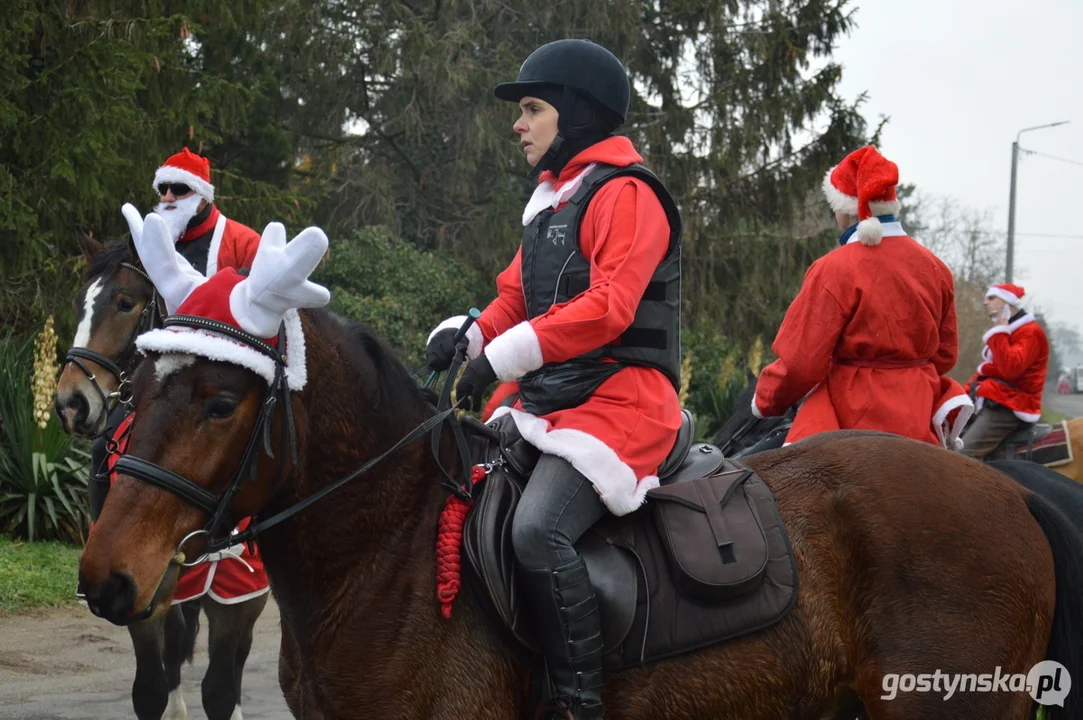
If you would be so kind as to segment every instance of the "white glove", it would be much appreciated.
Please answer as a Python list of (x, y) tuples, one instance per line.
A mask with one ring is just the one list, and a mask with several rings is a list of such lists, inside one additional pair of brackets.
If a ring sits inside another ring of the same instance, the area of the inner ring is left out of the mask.
[(165, 221), (158, 214), (150, 213), (144, 222), (140, 221), (140, 232), (138, 236), (134, 234), (136, 249), (145, 270), (165, 302), (167, 314), (174, 314), (180, 306), (194, 290), (207, 281), (206, 277), (193, 268), (189, 262), (176, 251)]
[(138, 210), (130, 203), (126, 203), (122, 208), (122, 213), (127, 221), (133, 240), (137, 243), (141, 240), (144, 224), (143, 219)]
[(316, 227), (308, 227), (287, 244), (285, 227), (281, 223), (272, 222), (265, 228), (248, 277), (234, 288), (230, 295), (230, 309), (237, 322), (248, 332), (260, 338), (271, 337), (277, 333), (285, 312), (291, 309), (323, 307), (330, 301), (330, 293), (326, 288), (307, 279), (322, 259), (328, 246), (328, 239), (323, 231)]

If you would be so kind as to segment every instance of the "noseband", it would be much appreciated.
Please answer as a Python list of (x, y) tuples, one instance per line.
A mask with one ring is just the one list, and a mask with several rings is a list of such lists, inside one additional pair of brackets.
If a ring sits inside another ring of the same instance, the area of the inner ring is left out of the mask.
[[(162, 320), (158, 294), (148, 275), (140, 268), (124, 261), (119, 266), (130, 270), (145, 279), (151, 288), (151, 298), (141, 314), (139, 321), (127, 345), (128, 360), (123, 370), (117, 362), (104, 355), (86, 348), (74, 347), (68, 350), (64, 364), (72, 363), (82, 370), (101, 399), (103, 413), (107, 418), (117, 401), (130, 408), (132, 399), (130, 390), (131, 386), (130, 377), (137, 358), (134, 346), (135, 339), (141, 334), (159, 326)], [(89, 360), (103, 368), (117, 380), (117, 390), (108, 394), (103, 391), (95, 375), (82, 360)]]

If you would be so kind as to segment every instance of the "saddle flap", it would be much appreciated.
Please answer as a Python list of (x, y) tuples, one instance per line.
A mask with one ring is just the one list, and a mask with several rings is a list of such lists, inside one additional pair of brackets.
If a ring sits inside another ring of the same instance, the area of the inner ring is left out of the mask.
[(655, 522), (676, 584), (689, 597), (702, 602), (720, 602), (742, 595), (756, 588), (762, 580), (769, 560), (768, 541), (756, 506), (744, 491), (744, 483), (755, 475), (750, 468), (729, 462), (723, 472), (650, 490), (647, 495), (653, 506)]

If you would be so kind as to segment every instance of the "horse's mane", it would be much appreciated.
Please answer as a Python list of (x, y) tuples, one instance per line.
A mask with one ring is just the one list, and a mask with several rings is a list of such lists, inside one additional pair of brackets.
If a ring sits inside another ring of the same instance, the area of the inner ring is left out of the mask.
[(413, 398), (420, 405), (427, 403), (435, 405), (437, 401), (436, 395), (430, 390), (422, 390), (406, 366), (393, 349), (364, 323), (346, 318), (330, 311), (319, 311), (339, 325), (348, 341), (345, 346), (368, 356), (378, 375), (375, 384), (379, 409), (386, 411), (405, 405)]
[(96, 277), (109, 277), (120, 268), (121, 263), (132, 261), (131, 247), (127, 241), (119, 240), (108, 243), (103, 251), (94, 256), (85, 272), (85, 279), (89, 280)]

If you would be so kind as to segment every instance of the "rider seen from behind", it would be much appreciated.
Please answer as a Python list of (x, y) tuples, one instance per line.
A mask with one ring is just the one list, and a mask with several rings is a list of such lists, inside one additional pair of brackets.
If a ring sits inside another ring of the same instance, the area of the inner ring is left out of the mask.
[[(513, 518), (513, 547), (523, 571), (524, 603), (534, 622), (553, 686), (538, 718), (600, 719), (603, 645), (598, 607), (586, 566), (572, 545), (605, 514), (625, 515), (642, 505), (647, 491), (658, 486), (657, 471), (675, 443), (682, 419), (678, 394), (680, 381), (681, 221), (677, 205), (662, 182), (641, 164), (642, 158), (628, 138), (614, 134), (627, 118), (631, 88), (626, 68), (609, 50), (587, 40), (569, 39), (543, 45), (527, 58), (516, 81), (500, 84), (494, 92), (499, 99), (519, 104), (519, 116), (513, 126), (538, 185), (522, 213), (522, 245), (510, 265), (497, 278), (497, 296), (467, 333), (467, 366), (455, 391), (478, 411), (487, 388), (497, 381), (518, 382), (518, 399), (492, 416), (510, 414), (523, 438), (542, 452)], [(447, 369), (454, 354), (453, 337), (464, 318), (452, 318), (436, 328), (428, 340), (428, 361), (433, 370)]]
[(958, 334), (952, 271), (937, 256), (909, 236), (895, 215), (901, 207), (896, 195), (898, 168), (871, 145), (852, 152), (826, 175), (823, 188), (842, 234), (837, 248), (815, 261), (807, 272), (800, 290), (787, 312), (771, 348), (779, 358), (762, 370), (751, 406), (756, 417), (778, 417), (802, 401), (786, 440), (788, 444), (823, 431), (854, 429), (878, 430), (957, 449), (958, 435), (973, 409), (962, 385), (944, 376), (957, 364)]
[(964, 453), (973, 458), (981, 459), (998, 447), (1000, 443), (1022, 424), (1039, 422), (1041, 414), (1041, 404), (1049, 360), (1049, 343), (1045, 332), (1032, 314), (1021, 308), (1025, 288), (1012, 284), (1001, 284), (989, 288), (983, 303), (993, 325), (983, 336), (982, 360), (968, 384), (976, 399), (978, 412), (964, 434)]

